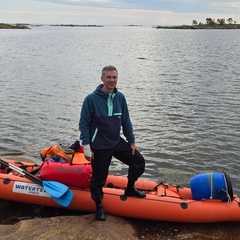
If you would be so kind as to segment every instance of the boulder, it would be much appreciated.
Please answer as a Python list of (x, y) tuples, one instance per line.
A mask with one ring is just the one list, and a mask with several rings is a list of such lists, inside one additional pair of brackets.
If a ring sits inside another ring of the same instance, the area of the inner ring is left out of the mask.
[(123, 218), (107, 215), (107, 221), (95, 221), (95, 214), (87, 214), (89, 215), (73, 216), (61, 216), (46, 218), (39, 218), (28, 220), (23, 220), (13, 225), (0, 225), (1, 240), (23, 240), (27, 239), (56, 240), (112, 240), (110, 239), (119, 240), (125, 239), (128, 240), (134, 240), (138, 239), (136, 230), (134, 228), (128, 221)]

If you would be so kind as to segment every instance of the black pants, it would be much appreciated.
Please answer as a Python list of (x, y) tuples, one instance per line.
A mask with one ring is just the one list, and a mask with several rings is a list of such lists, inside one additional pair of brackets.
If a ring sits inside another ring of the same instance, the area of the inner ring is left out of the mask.
[(110, 164), (113, 156), (117, 159), (129, 166), (128, 173), (128, 180), (135, 182), (143, 173), (145, 168), (145, 160), (139, 152), (135, 151), (135, 155), (132, 155), (132, 150), (129, 144), (125, 140), (121, 138), (118, 144), (114, 148), (101, 150), (97, 149), (91, 149), (94, 153), (94, 158), (92, 161), (92, 166), (93, 174), (92, 174), (90, 190), (91, 190), (91, 197), (97, 204), (101, 202), (103, 198), (103, 193), (102, 189), (106, 181), (108, 174)]

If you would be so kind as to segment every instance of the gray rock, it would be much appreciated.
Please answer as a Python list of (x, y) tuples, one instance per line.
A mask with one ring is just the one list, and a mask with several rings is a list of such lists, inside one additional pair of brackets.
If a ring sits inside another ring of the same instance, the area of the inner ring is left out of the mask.
[(138, 239), (136, 230), (134, 228), (128, 221), (123, 218), (107, 215), (107, 220), (103, 222), (95, 220), (95, 214), (87, 214), (89, 215), (77, 216), (62, 216), (47, 218), (39, 218), (28, 220), (24, 220), (17, 223), (13, 225), (0, 225), (0, 230), (1, 234), (0, 239), (3, 240), (24, 240), (28, 239), (37, 240), (113, 240), (120, 240), (124, 239), (129, 240), (134, 240)]

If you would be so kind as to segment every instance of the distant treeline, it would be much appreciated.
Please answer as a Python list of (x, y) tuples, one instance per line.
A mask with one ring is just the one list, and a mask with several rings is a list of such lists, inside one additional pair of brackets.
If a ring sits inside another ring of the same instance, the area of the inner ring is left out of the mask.
[(51, 25), (49, 26), (53, 26), (68, 27), (104, 27), (101, 25), (85, 25), (71, 24), (53, 24), (55, 25)]
[(211, 18), (206, 18), (206, 22), (205, 24), (201, 22), (198, 23), (197, 20), (193, 19), (192, 24), (192, 25), (171, 26), (158, 26), (155, 28), (160, 29), (240, 29), (240, 24), (239, 24), (231, 18), (229, 18), (228, 17), (227, 22), (224, 18), (215, 20)]
[[(227, 23), (229, 24), (236, 24), (238, 23), (231, 18), (229, 18), (228, 17), (227, 22), (226, 24), (226, 22), (225, 18), (223, 18), (217, 19), (215, 22), (215, 19), (210, 18), (206, 18), (206, 25), (223, 25), (227, 24)], [(204, 24), (200, 22), (198, 24), (197, 20), (193, 19), (192, 24), (193, 25), (204, 25)]]
[[(0, 23), (0, 29), (30, 29), (29, 25), (30, 26), (31, 26), (30, 24), (26, 24), (20, 23), (14, 24)], [(53, 26), (68, 27), (104, 27), (101, 25), (86, 25), (70, 24), (56, 24), (52, 25), (49, 26)], [(37, 24), (39, 25), (32, 25), (35, 26), (45, 26), (43, 25)]]

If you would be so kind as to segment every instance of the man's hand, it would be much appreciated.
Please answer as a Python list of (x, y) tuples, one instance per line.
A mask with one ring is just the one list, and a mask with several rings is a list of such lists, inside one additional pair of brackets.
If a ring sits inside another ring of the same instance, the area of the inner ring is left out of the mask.
[(140, 152), (137, 147), (135, 143), (131, 143), (130, 146), (132, 150), (132, 155), (136, 154), (135, 153), (135, 151)]
[(91, 161), (94, 157), (94, 153), (91, 151), (90, 146), (91, 145), (83, 145), (84, 151), (84, 155), (86, 159), (87, 160), (91, 162)]

